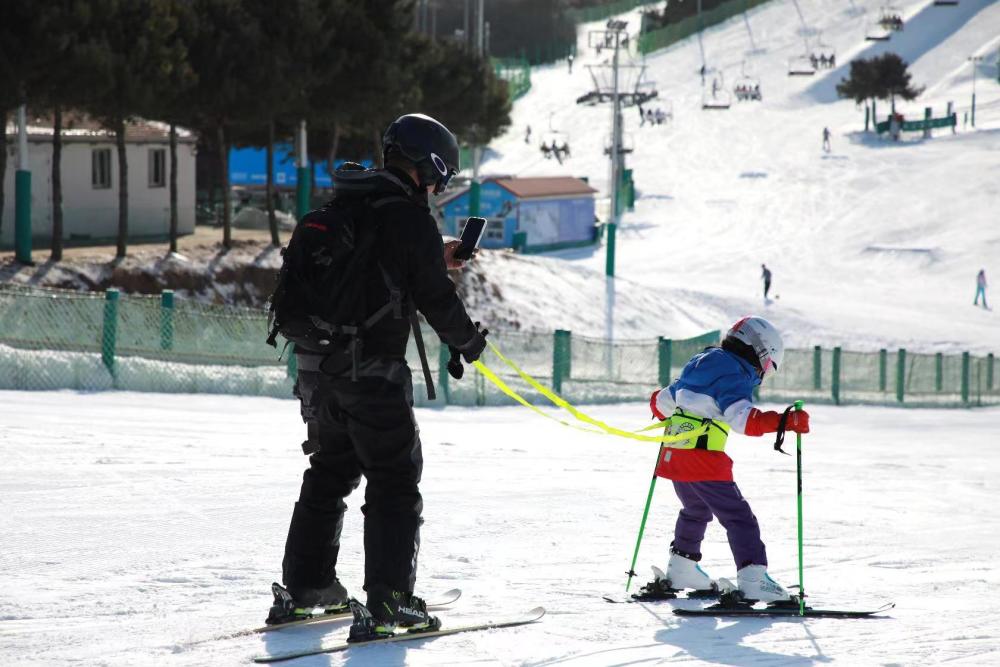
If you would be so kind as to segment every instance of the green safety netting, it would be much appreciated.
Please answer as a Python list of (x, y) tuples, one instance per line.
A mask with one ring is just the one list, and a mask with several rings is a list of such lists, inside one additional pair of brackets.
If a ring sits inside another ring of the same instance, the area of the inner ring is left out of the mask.
[[(128, 390), (154, 392), (218, 393), (290, 397), (295, 369), (293, 356), (265, 345), (267, 319), (262, 310), (210, 305), (173, 298), (172, 292), (154, 296), (87, 293), (9, 285), (0, 286), (0, 389)], [(760, 399), (783, 402), (799, 399), (814, 402), (962, 406), (1000, 403), (993, 355), (913, 353), (905, 350), (855, 351), (817, 347), (787, 350), (781, 369), (758, 390)], [(493, 330), (490, 340), (525, 371), (575, 404), (645, 400), (652, 390), (675, 378), (692, 355), (719, 342), (719, 330), (691, 338), (617, 341), (574, 335), (569, 331), (540, 332)], [(450, 378), (446, 370), (448, 352), (429, 328), (425, 328), (424, 337), (438, 395), (437, 404), (472, 405), (507, 405), (510, 399), (469, 367), (461, 382)], [(531, 401), (546, 402), (513, 371), (488, 355), (483, 360), (507, 383)], [(407, 355), (413, 369), (416, 404), (429, 404), (412, 340)]]

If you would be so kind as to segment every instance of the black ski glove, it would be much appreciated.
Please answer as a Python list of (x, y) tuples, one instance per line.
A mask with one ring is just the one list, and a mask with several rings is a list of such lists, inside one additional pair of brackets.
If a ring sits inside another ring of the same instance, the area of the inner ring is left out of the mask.
[(447, 369), (450, 376), (456, 380), (461, 380), (464, 375), (464, 367), (461, 358), (461, 352), (455, 346), (449, 346), (450, 355), (450, 359), (447, 365)]
[(488, 329), (482, 328), (480, 322), (475, 322), (477, 331), (473, 338), (461, 346), (457, 348), (466, 363), (473, 363), (479, 359), (486, 347), (486, 337), (489, 333)]

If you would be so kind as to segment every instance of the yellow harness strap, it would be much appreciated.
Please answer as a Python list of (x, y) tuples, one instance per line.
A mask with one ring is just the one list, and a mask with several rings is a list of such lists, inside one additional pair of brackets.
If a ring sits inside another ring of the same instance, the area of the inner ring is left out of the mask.
[(492, 342), (487, 341), (488, 347), (501, 361), (532, 387), (555, 405), (567, 411), (576, 419), (595, 428), (589, 428), (561, 420), (543, 411), (531, 403), (509, 386), (480, 360), (474, 362), (473, 366), (502, 392), (520, 404), (545, 417), (576, 429), (594, 433), (602, 433), (639, 441), (660, 443), (687, 440), (707, 432), (709, 426), (704, 426), (694, 431), (688, 431), (681, 435), (660, 435), (654, 436), (642, 435), (642, 432), (663, 428), (668, 422), (659, 422), (632, 432), (611, 426), (583, 412), (540, 383), (503, 355)]

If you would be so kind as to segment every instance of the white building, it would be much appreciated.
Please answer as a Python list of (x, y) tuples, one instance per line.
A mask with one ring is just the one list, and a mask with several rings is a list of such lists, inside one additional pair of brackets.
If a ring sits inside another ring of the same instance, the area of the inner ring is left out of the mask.
[[(117, 236), (119, 167), (114, 133), (101, 128), (94, 121), (75, 114), (65, 114), (61, 167), (64, 238), (66, 245), (92, 245), (114, 242)], [(136, 120), (126, 125), (129, 211), (129, 241), (167, 239), (169, 232), (169, 145), (167, 124)], [(52, 232), (52, 127), (48, 119), (31, 119), (28, 126), (29, 168), (32, 174), (32, 237), (35, 250), (50, 247)], [(178, 231), (181, 235), (193, 233), (195, 222), (195, 161), (196, 139), (190, 131), (178, 129)], [(4, 206), (0, 239), (0, 248), (11, 249), (14, 245), (17, 126), (10, 123), (7, 127), (7, 165), (4, 177)]]

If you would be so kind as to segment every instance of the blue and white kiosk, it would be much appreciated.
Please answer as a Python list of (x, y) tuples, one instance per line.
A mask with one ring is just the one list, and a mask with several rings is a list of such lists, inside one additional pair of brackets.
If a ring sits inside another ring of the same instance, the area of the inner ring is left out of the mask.
[[(480, 192), (480, 215), (489, 221), (480, 245), (485, 248), (512, 248), (523, 253), (535, 253), (596, 244), (598, 240), (595, 212), (594, 189), (584, 180), (573, 177), (495, 177), (484, 179)], [(459, 236), (469, 212), (469, 188), (465, 187), (433, 200), (442, 234)]]

